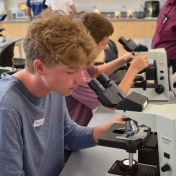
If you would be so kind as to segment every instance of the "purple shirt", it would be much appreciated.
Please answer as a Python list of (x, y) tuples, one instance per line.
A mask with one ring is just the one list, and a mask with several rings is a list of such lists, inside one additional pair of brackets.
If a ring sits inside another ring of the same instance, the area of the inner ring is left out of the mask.
[(89, 82), (91, 81), (93, 76), (95, 75), (97, 71), (97, 67), (95, 66), (90, 66), (92, 67), (84, 68), (84, 75), (86, 79), (86, 83), (84, 84), (80, 84), (73, 92), (70, 96), (66, 97), (66, 102), (67, 106), (70, 116), (74, 121), (80, 125), (85, 126), (87, 126), (92, 117), (92, 110), (96, 108), (101, 104), (97, 98), (97, 95), (89, 88), (88, 83)]
[[(156, 30), (153, 39), (151, 48), (152, 46), (153, 50), (155, 48), (165, 48), (165, 49), (167, 53), (167, 58), (171, 60), (176, 59), (176, 0), (167, 0), (158, 16)], [(165, 18), (164, 15), (165, 13), (167, 18), (168, 16), (168, 18), (164, 23)]]

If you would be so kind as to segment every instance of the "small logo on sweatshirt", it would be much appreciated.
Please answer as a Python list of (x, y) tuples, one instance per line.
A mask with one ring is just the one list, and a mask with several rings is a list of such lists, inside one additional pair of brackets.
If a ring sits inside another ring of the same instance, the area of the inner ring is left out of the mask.
[(35, 120), (33, 126), (36, 127), (43, 125), (44, 121), (44, 118), (37, 120)]

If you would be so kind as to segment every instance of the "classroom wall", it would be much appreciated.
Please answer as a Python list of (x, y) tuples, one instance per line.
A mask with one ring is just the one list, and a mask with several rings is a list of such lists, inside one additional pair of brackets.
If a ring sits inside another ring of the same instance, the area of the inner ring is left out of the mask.
[[(119, 10), (125, 12), (127, 9), (132, 8), (136, 11), (140, 11), (140, 6), (141, 4), (144, 5), (144, 2), (147, 0), (87, 0), (89, 1), (81, 0), (73, 0), (74, 3), (76, 7), (78, 12), (81, 10), (92, 11), (96, 8), (103, 12), (111, 12)], [(4, 0), (5, 2), (5, 7), (3, 8), (7, 9), (10, 8), (17, 7), (19, 3), (24, 2), (26, 1), (21, 0)], [(166, 0), (160, 0), (160, 8), (162, 7)], [(1, 1), (3, 0), (0, 0)]]
[(2, 0), (0, 0), (0, 14), (4, 9), (4, 1)]

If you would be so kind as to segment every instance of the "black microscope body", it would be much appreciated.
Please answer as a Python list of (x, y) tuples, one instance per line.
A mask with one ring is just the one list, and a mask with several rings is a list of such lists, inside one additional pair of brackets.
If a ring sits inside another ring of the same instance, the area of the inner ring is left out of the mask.
[[(98, 143), (99, 145), (109, 147), (115, 148), (122, 149), (126, 150), (129, 154), (129, 158), (119, 161), (117, 160), (110, 169), (107, 174), (107, 176), (115, 176), (119, 175), (126, 176), (145, 176), (150, 174), (154, 176), (159, 176), (158, 168), (159, 164), (157, 142), (157, 137), (156, 133), (153, 133), (150, 128), (146, 127), (147, 126), (140, 125), (135, 121), (127, 117), (123, 117), (125, 124), (121, 124), (117, 123), (114, 124), (99, 138)], [(96, 79), (92, 79), (89, 83), (90, 88), (94, 91), (97, 95), (98, 100), (106, 107), (111, 108), (115, 108), (116, 110), (129, 111), (136, 111), (141, 112), (147, 106), (148, 102), (148, 98), (136, 92), (133, 92), (127, 96), (123, 92), (119, 87), (104, 74), (103, 73)], [(133, 159), (133, 153), (137, 152), (138, 149), (138, 162)]]

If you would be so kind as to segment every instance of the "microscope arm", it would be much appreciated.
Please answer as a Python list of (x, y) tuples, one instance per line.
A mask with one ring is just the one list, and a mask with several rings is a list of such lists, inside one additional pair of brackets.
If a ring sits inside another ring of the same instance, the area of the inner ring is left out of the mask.
[[(174, 108), (169, 105), (170, 106), (162, 105), (148, 104), (148, 101), (146, 97), (136, 93), (137, 92), (133, 92), (129, 95), (128, 96), (124, 95), (122, 91), (115, 85), (113, 83), (107, 76), (102, 73), (97, 79), (98, 80), (94, 79), (89, 83), (90, 88), (95, 91), (97, 95), (100, 102), (106, 107), (112, 107), (116, 108), (116, 112), (117, 111), (123, 115), (144, 125), (147, 126), (152, 129), (157, 131), (157, 128), (156, 119), (159, 115), (167, 119), (169, 114), (165, 114), (165, 116), (164, 117), (161, 113), (165, 112), (161, 109), (168, 109), (167, 113), (168, 112), (173, 112)], [(173, 114), (170, 115), (173, 116)]]

